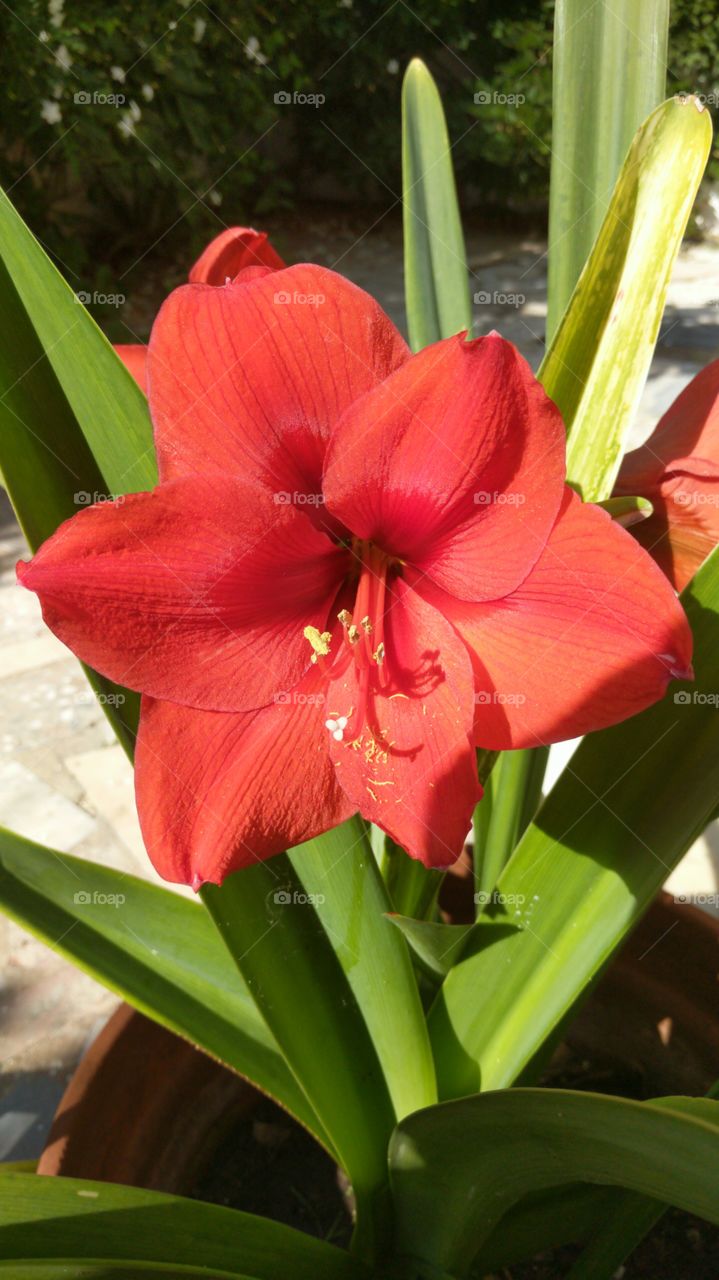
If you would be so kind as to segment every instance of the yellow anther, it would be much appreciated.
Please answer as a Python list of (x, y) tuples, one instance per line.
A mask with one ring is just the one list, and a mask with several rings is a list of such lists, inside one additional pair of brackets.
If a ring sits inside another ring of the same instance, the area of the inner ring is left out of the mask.
[(318, 656), (326, 656), (330, 653), (331, 632), (320, 632), (315, 626), (306, 626), (303, 632), (304, 636), (309, 642), (313, 650), (312, 661), (316, 662)]
[(351, 624), (351, 620), (352, 616), (347, 609), (342, 609), (337, 616), (343, 627), (346, 628)]
[(348, 629), (348, 637), (350, 644), (354, 645), (360, 640), (360, 630), (353, 624)]
[(368, 615), (361, 619), (360, 625), (366, 634), (371, 634), (373, 630), (373, 626)]
[(383, 663), (385, 656), (385, 647), (383, 642), (380, 642), (377, 649), (373, 655), (374, 660), (379, 666)]

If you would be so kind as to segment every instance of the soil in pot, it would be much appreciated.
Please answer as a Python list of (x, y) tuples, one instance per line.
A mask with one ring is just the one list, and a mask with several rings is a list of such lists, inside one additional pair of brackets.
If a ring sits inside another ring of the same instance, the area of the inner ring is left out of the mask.
[[(196, 1198), (272, 1218), (343, 1247), (348, 1245), (351, 1233), (351, 1215), (346, 1189), (331, 1159), (306, 1131), (269, 1100), (262, 1101), (251, 1115), (237, 1120), (217, 1149), (212, 1164), (197, 1181), (190, 1194)], [(617, 1280), (716, 1280), (719, 1276), (719, 1228), (674, 1209), (669, 1210), (617, 1275)], [(645, 1092), (630, 1070), (618, 1072), (616, 1062), (599, 1058), (591, 1062), (577, 1055), (566, 1055), (559, 1070), (555, 1061), (544, 1082), (556, 1087), (576, 1088), (637, 1097)], [(563, 1280), (582, 1251), (578, 1246), (566, 1246), (497, 1272), (474, 1271), (470, 1280)]]
[(352, 1228), (349, 1190), (333, 1161), (311, 1136), (281, 1109), (267, 1099), (260, 1102), (249, 1116), (237, 1120), (217, 1149), (211, 1164), (201, 1175), (190, 1193), (193, 1198), (231, 1207), (276, 1220), (342, 1247), (349, 1245)]

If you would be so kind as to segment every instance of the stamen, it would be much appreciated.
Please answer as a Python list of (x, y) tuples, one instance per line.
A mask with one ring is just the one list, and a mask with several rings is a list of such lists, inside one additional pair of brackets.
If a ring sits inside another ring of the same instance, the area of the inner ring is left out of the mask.
[(366, 634), (370, 635), (373, 631), (373, 626), (369, 616), (364, 616), (361, 620), (360, 624)]
[(330, 654), (331, 632), (320, 632), (315, 626), (306, 626), (303, 632), (304, 636), (309, 642), (313, 650), (311, 657), (311, 663), (316, 664), (319, 657), (324, 657)]

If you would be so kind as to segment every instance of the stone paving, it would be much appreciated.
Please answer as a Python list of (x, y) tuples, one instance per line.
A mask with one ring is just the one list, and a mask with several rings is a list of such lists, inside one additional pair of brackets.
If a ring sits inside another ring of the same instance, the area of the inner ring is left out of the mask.
[[(133, 804), (131, 770), (73, 657), (42, 625), (36, 598), (15, 585), (14, 564), (26, 549), (5, 498), (0, 497), (0, 822), (34, 840), (135, 874), (154, 876), (143, 849)], [(36, 1156), (54, 1106), (81, 1051), (115, 1006), (116, 998), (0, 914), (0, 1159)], [(636, 439), (642, 438), (694, 371), (719, 351), (719, 249), (694, 244), (685, 248), (674, 276), (661, 342), (642, 404)], [(474, 281), (478, 333), (495, 327), (516, 342), (535, 367), (541, 359), (546, 279), (544, 245), (535, 239), (473, 233), (467, 240)], [(353, 227), (322, 230), (286, 227), (277, 242), (289, 261), (314, 260), (333, 265), (376, 295), (397, 322), (402, 324), (401, 233), (396, 224), (360, 238)], [(718, 885), (719, 841), (714, 830), (696, 845), (669, 882), (676, 893), (714, 894)], [(551, 771), (556, 774), (570, 747), (556, 750)], [(521, 306), (505, 299), (523, 294)]]

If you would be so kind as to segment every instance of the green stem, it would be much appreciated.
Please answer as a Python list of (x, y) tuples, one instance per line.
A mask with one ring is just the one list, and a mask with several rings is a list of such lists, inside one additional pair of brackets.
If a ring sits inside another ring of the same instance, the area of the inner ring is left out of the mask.
[(534, 811), (541, 788), (546, 757), (542, 760), (535, 757), (545, 749), (505, 751), (495, 766), (486, 786), (484, 799), (478, 805), (475, 817), (475, 891), (477, 895), (477, 917), (481, 913), (515, 847), (528, 819)]
[(221, 886), (206, 884), (200, 894), (296, 1079), (315, 1107), (352, 1184), (357, 1206), (357, 1225), (352, 1247), (369, 1260), (386, 1250), (390, 1227), (386, 1161), (387, 1142), (394, 1124), (394, 1113), (379, 1061), (350, 987), (316, 911), (286, 855), (280, 855), (267, 862), (246, 868), (228, 877)]
[(386, 836), (383, 869), (383, 873), (394, 911), (400, 915), (422, 920), (430, 918), (445, 873), (427, 868), (420, 862), (412, 858), (388, 836)]

